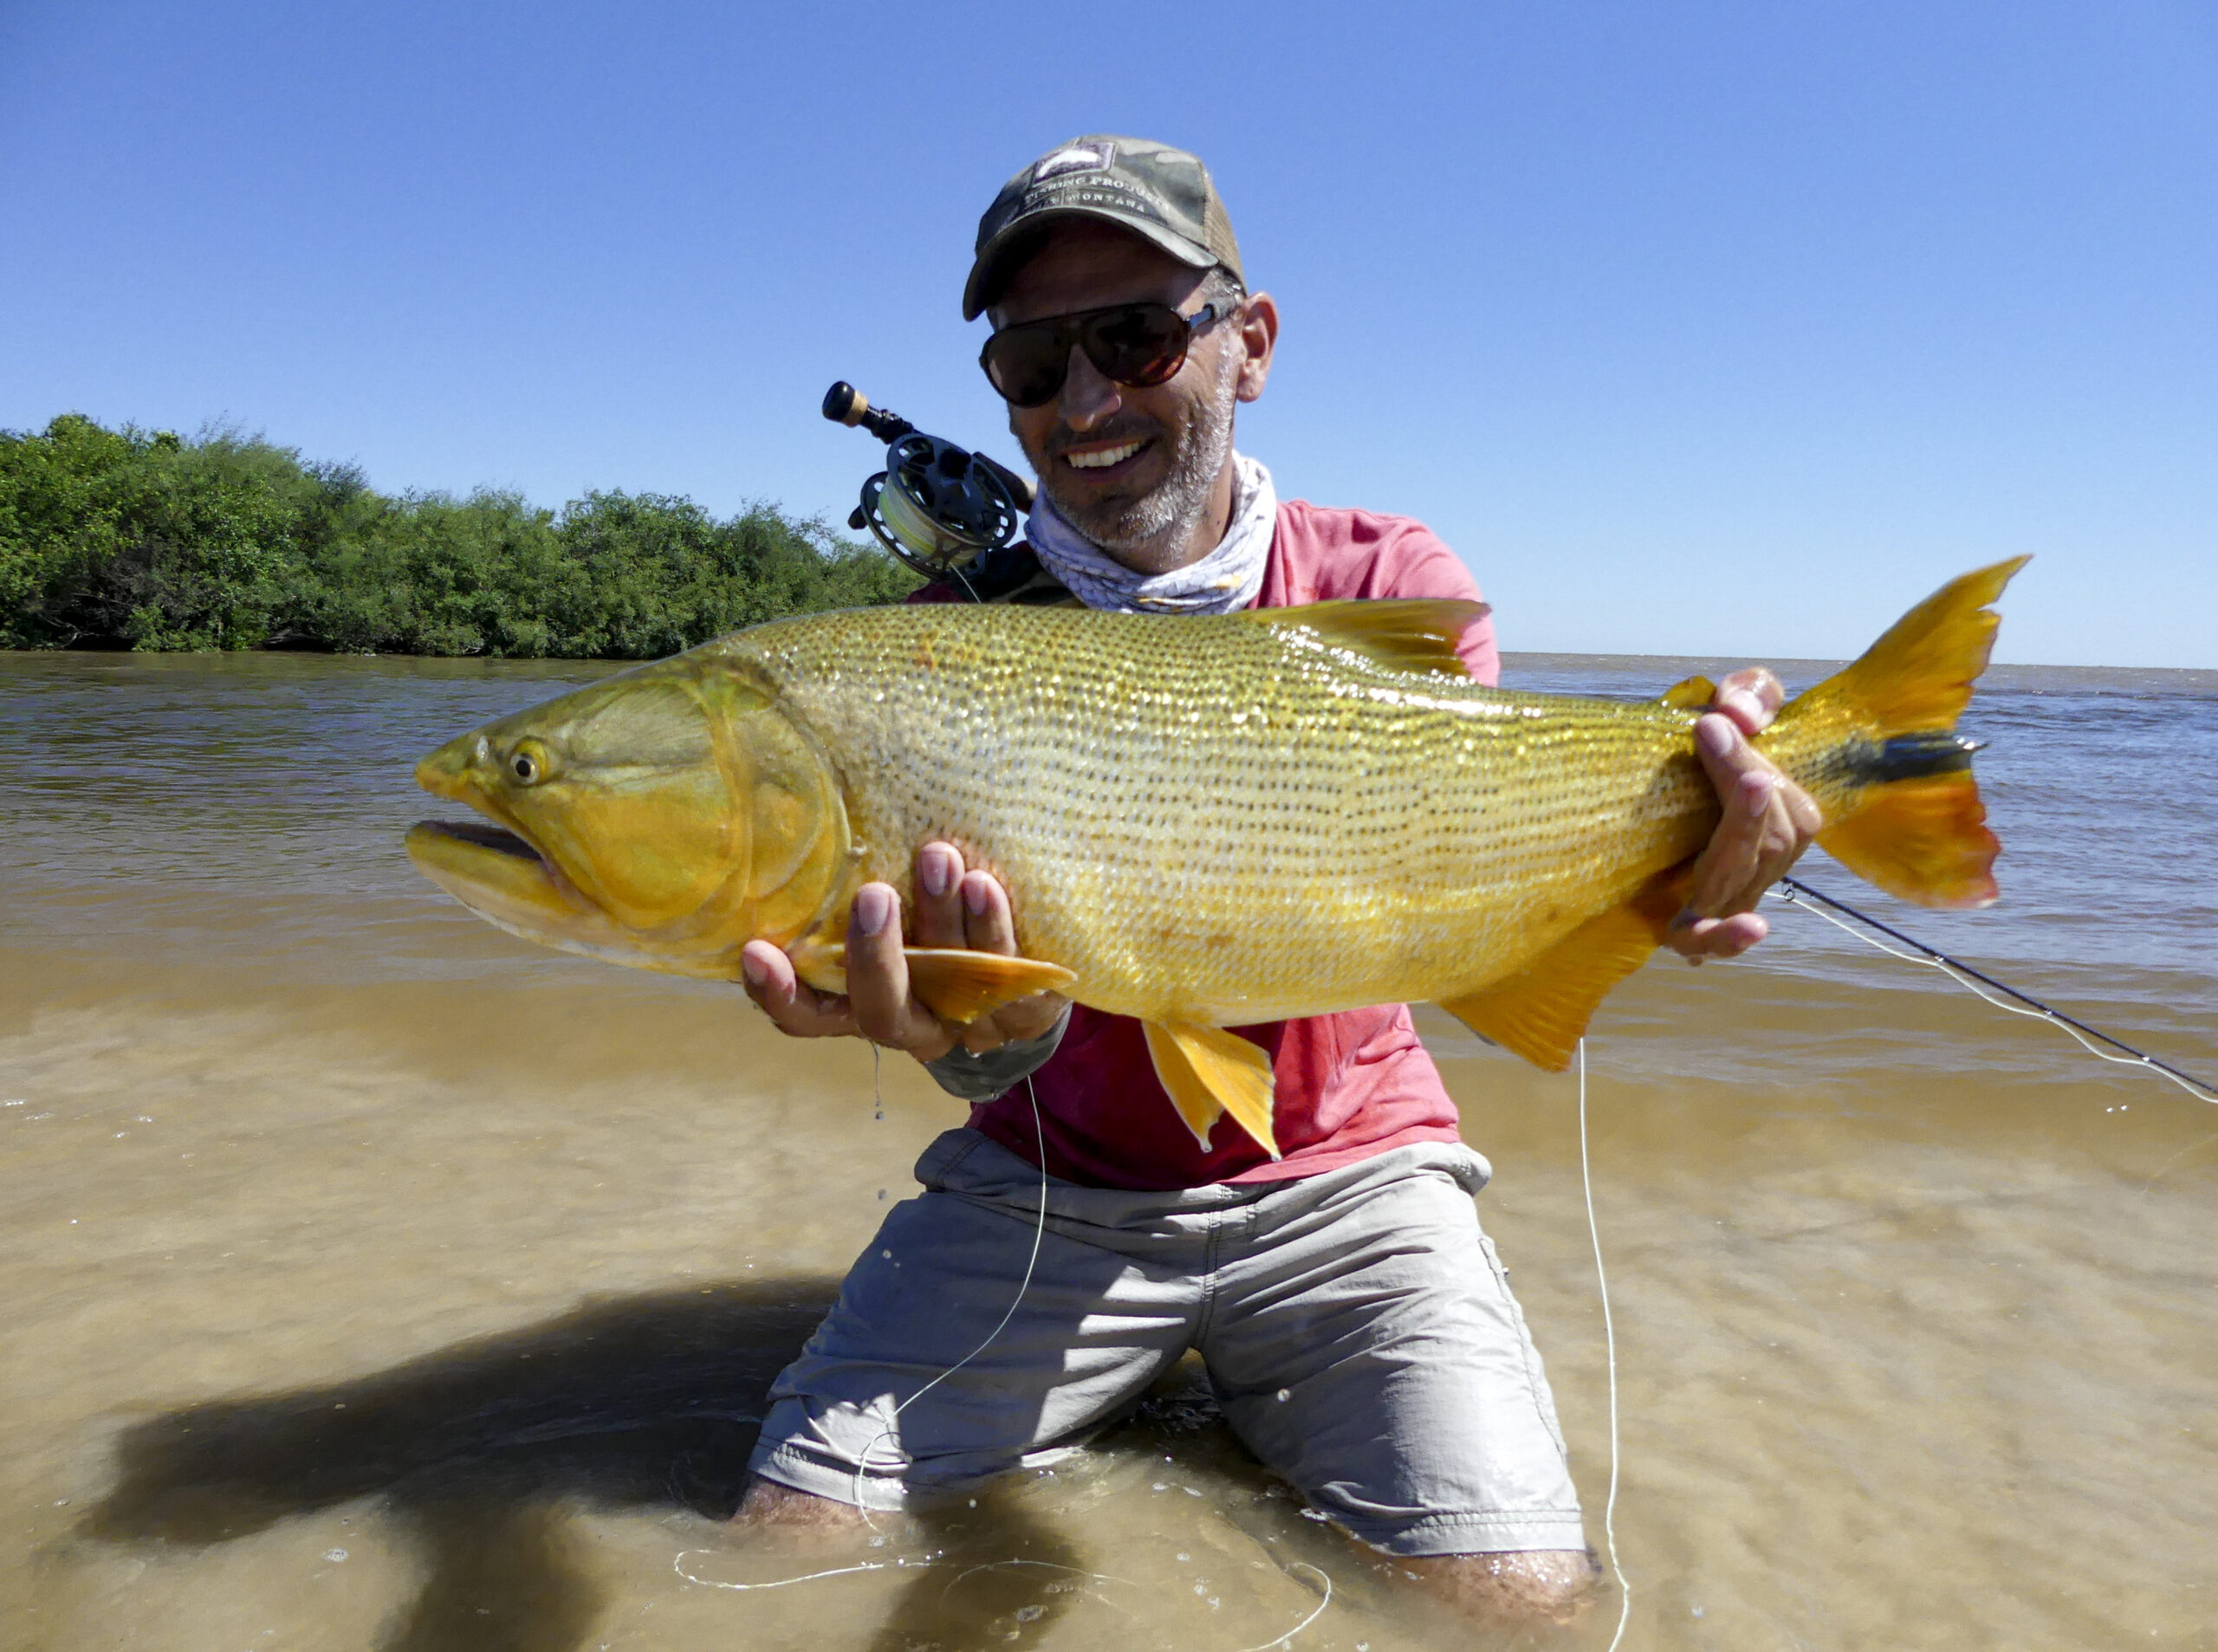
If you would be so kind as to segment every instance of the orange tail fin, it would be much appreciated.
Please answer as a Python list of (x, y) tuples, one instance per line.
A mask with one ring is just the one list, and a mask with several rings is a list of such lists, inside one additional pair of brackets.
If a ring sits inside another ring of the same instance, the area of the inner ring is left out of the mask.
[(1951, 732), (1988, 659), (2000, 620), (1989, 606), (2029, 557), (2020, 557), (1961, 576), (1911, 610), (1849, 667), (1805, 693), (1781, 713), (1780, 721), (1832, 714), (1850, 738), (1845, 752), (1859, 788), (1817, 841), (1848, 869), (1899, 898), (1927, 907), (1982, 907), (1997, 898), (1992, 865), (2001, 845), (1989, 829), (1970, 768), (1971, 746)]

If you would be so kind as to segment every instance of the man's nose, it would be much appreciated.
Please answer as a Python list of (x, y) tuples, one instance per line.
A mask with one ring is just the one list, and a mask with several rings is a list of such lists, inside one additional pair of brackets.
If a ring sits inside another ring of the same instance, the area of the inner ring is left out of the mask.
[(1119, 411), (1121, 406), (1119, 387), (1096, 367), (1082, 347), (1073, 345), (1065, 384), (1060, 395), (1060, 409), (1064, 424), (1080, 433), (1095, 427)]

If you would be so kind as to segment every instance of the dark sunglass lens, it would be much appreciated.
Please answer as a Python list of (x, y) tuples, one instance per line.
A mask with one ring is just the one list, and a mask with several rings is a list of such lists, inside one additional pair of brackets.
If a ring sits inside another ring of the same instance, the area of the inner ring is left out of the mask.
[(1142, 388), (1161, 384), (1175, 374), (1184, 360), (1190, 329), (1182, 317), (1168, 305), (1149, 303), (1125, 306), (1099, 313), (1091, 320), (1082, 340), (1091, 361), (1107, 377), (1119, 383)]
[(1014, 405), (1028, 408), (1045, 403), (1058, 392), (1066, 377), (1069, 353), (1054, 322), (1021, 325), (999, 332), (988, 340), (981, 360), (995, 388)]

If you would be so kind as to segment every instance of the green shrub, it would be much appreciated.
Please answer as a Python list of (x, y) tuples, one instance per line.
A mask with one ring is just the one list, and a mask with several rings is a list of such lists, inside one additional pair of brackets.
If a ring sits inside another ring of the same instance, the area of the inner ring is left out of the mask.
[(892, 559), (763, 504), (720, 522), (685, 498), (595, 492), (553, 513), (506, 493), (380, 496), (350, 467), (303, 463), (296, 451), (220, 430), (193, 437), (105, 428), (72, 413), (37, 434), (0, 431), (0, 648), (100, 646), (181, 651), (279, 647), (426, 654), (654, 658), (776, 615), (898, 600), (918, 581)]

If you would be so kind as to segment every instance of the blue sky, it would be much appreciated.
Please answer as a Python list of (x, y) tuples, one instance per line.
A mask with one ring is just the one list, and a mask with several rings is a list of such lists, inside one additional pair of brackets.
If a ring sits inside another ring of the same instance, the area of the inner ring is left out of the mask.
[(1279, 296), (1287, 327), (1268, 396), (1243, 414), (1242, 446), (1272, 465), (1283, 493), (1423, 517), (1472, 564), (1513, 649), (1839, 658), (1950, 573), (2024, 550), (2039, 557), (2007, 597), (2001, 659), (2218, 667), (2218, 6), (2156, 0), (1264, 7), (368, 5), (0, 3), (0, 427), (35, 428), (59, 411), (187, 430), (219, 419), (362, 468), (384, 489), (512, 487), (549, 504), (597, 487), (686, 493), (722, 512), (756, 498), (843, 516), (874, 454), (815, 415), (823, 385), (841, 376), (929, 428), (1015, 457), (957, 303), (976, 217), (1008, 172), (1083, 130), (1155, 135), (1202, 152), (1226, 196), (1253, 282)]

